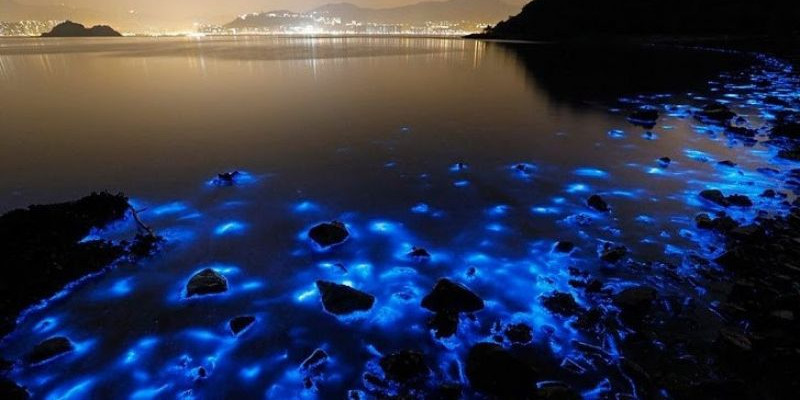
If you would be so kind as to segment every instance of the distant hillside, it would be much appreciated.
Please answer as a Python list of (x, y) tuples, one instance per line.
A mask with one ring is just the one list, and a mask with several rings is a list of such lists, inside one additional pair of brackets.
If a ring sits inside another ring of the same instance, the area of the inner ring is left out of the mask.
[(389, 24), (420, 24), (430, 21), (450, 21), (454, 22), (463, 21), (491, 23), (509, 17), (520, 10), (517, 6), (510, 5), (499, 0), (450, 0), (448, 1), (430, 1), (401, 7), (382, 9), (363, 8), (349, 3), (342, 3), (330, 4), (302, 13), (298, 13), (282, 10), (249, 15), (242, 17), (224, 26), (229, 29), (256, 28), (264, 28), (294, 23), (301, 21), (313, 22), (314, 18), (333, 18), (340, 19), (344, 22), (356, 21)]
[(545, 40), (597, 35), (740, 35), (757, 34), (787, 35), (800, 28), (800, 2), (780, 0), (535, 0), (525, 6), (520, 14), (500, 23), (482, 36), (488, 38), (533, 39)]
[(52, 31), (42, 34), (42, 37), (119, 37), (123, 35), (108, 26), (102, 25), (94, 26), (90, 28), (86, 28), (84, 25), (76, 23), (70, 21), (66, 21), (54, 27)]

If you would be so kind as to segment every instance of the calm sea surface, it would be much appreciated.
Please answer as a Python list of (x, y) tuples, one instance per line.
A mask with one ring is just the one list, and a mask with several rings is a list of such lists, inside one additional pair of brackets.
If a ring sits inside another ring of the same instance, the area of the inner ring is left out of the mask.
[[(78, 350), (43, 366), (15, 368), (12, 376), (42, 399), (108, 398), (343, 398), (347, 390), (368, 390), (361, 374), (375, 370), (378, 355), (402, 349), (421, 350), (438, 382), (464, 382), (459, 370), (470, 345), (491, 338), (494, 327), (520, 321), (533, 326), (536, 347), (557, 363), (576, 356), (571, 345), (575, 339), (611, 349), (614, 339), (586, 336), (543, 308), (540, 297), (555, 290), (573, 293), (581, 305), (589, 302), (569, 284), (568, 266), (588, 271), (614, 289), (643, 281), (677, 295), (707, 296), (700, 288), (672, 282), (658, 271), (643, 275), (599, 265), (597, 250), (605, 241), (626, 245), (635, 258), (681, 264), (690, 252), (711, 256), (713, 240), (694, 230), (693, 215), (714, 209), (695, 195), (709, 186), (753, 196), (780, 183), (780, 178), (756, 172), (772, 162), (773, 152), (759, 143), (749, 148), (700, 124), (688, 115), (711, 99), (727, 101), (756, 128), (765, 115), (746, 99), (759, 98), (753, 87), (736, 84), (736, 73), (755, 61), (722, 54), (684, 51), (564, 48), (540, 44), (503, 44), (451, 39), (399, 38), (241, 38), (7, 39), (0, 46), (0, 210), (73, 199), (101, 189), (129, 194), (144, 220), (169, 240), (162, 254), (140, 265), (123, 266), (76, 286), (21, 320), (18, 331), (0, 345), (4, 357), (16, 358), (50, 335), (68, 335)], [(418, 304), (440, 276), (466, 284), (488, 302), (474, 321), (462, 321), (457, 336), (445, 341), (436, 340), (425, 325), (430, 314)], [(340, 281), (376, 296), (376, 305), (365, 315), (342, 321), (322, 311), (314, 280)], [(188, 277), (208, 266), (226, 275), (232, 289), (225, 295), (186, 300), (181, 294)], [(353, 235), (342, 245), (321, 253), (304, 235), (316, 223), (335, 219), (345, 222)], [(317, 347), (332, 356), (315, 390), (305, 390), (299, 364)], [(649, 131), (626, 122), (627, 113), (644, 104), (658, 106), (663, 118)], [(243, 313), (257, 316), (257, 325), (237, 339), (225, 330), (227, 320)], [(573, 379), (588, 396), (609, 377), (598, 366)], [(218, 171), (246, 171), (236, 187), (219, 187), (210, 183)], [(584, 205), (587, 197), (599, 192), (613, 208), (612, 214), (595, 213)], [(129, 221), (97, 235), (109, 238), (130, 238), (134, 228)], [(570, 257), (550, 252), (556, 240), (571, 240), (578, 247)], [(422, 262), (406, 256), (413, 246), (425, 247), (433, 256)], [(626, 392), (626, 382), (611, 380), (615, 391)], [(670, 168), (660, 168), (657, 158), (671, 157)], [(716, 164), (724, 159), (738, 163), (734, 169)], [(210, 372), (204, 380), (196, 377), (199, 366)]]

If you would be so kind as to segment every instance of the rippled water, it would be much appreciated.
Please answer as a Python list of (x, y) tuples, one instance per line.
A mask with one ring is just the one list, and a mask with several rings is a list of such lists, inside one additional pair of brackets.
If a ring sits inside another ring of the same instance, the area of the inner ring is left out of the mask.
[[(168, 240), (164, 252), (140, 265), (125, 265), (68, 289), (61, 297), (26, 315), (15, 332), (2, 343), (3, 355), (14, 359), (48, 336), (64, 335), (76, 342), (77, 351), (39, 367), (17, 367), (11, 375), (40, 398), (343, 398), (346, 390), (369, 390), (361, 374), (375, 369), (379, 355), (402, 349), (422, 350), (437, 382), (463, 382), (463, 357), (472, 344), (492, 339), (495, 327), (521, 321), (534, 327), (534, 351), (556, 367), (567, 358), (587, 367), (582, 375), (563, 370), (547, 379), (567, 379), (589, 398), (607, 390), (633, 392), (625, 380), (612, 377), (613, 364), (594, 365), (574, 349), (573, 340), (595, 344), (617, 358), (614, 335), (585, 333), (543, 308), (541, 297), (555, 290), (573, 293), (582, 306), (597, 304), (568, 284), (571, 266), (589, 272), (614, 291), (644, 281), (677, 296), (690, 295), (709, 305), (715, 298), (701, 287), (671, 279), (673, 268), (634, 271), (600, 263), (596, 254), (605, 241), (626, 245), (635, 259), (672, 263), (683, 277), (696, 274), (685, 258), (691, 253), (713, 255), (715, 239), (694, 230), (694, 214), (715, 209), (697, 198), (698, 191), (708, 188), (750, 195), (764, 208), (780, 209), (779, 200), (757, 198), (764, 189), (781, 186), (781, 174), (763, 174), (758, 168), (779, 165), (773, 149), (760, 142), (748, 146), (690, 118), (692, 111), (713, 99), (726, 101), (755, 128), (772, 116), (761, 100), (779, 89), (751, 86), (739, 71), (769, 75), (782, 86), (783, 72), (739, 56), (675, 50), (610, 50), (596, 53), (531, 44), (503, 44), (445, 39), (293, 38), (97, 40), (0, 40), (0, 168), (1, 208), (75, 198), (93, 190), (123, 191), (132, 197), (141, 217)], [(474, 320), (463, 319), (456, 337), (437, 341), (425, 324), (431, 314), (418, 305), (440, 276), (466, 284), (488, 303)], [(342, 320), (323, 312), (314, 283), (318, 278), (343, 283), (377, 296), (372, 311)], [(232, 289), (223, 295), (185, 300), (182, 289), (192, 274), (209, 266), (226, 275)], [(321, 252), (305, 236), (311, 225), (336, 219), (345, 222), (352, 235), (343, 245)], [(332, 357), (313, 390), (305, 390), (299, 365), (317, 347)], [(662, 118), (650, 132), (626, 122), (627, 113), (642, 104), (660, 106)], [(226, 330), (227, 320), (243, 313), (257, 316), (257, 324), (237, 339)], [(210, 182), (217, 172), (235, 169), (248, 172), (238, 185), (223, 188)], [(595, 213), (584, 205), (587, 197), (599, 192), (613, 208), (612, 214)], [(115, 239), (129, 238), (136, 227), (130, 220), (97, 235)], [(551, 251), (557, 240), (572, 240), (578, 247), (570, 256)], [(414, 246), (425, 247), (433, 256), (421, 262), (406, 255)], [(656, 160), (667, 155), (674, 163), (662, 169)], [(200, 366), (211, 372), (206, 379), (196, 379)], [(734, 169), (715, 163), (733, 159)]]

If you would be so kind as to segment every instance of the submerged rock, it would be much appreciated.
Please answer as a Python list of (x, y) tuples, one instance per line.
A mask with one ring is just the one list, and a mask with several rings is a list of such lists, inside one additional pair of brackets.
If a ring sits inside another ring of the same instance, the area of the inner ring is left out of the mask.
[(604, 261), (613, 264), (620, 261), (627, 255), (628, 251), (627, 247), (623, 246), (615, 246), (610, 243), (605, 243), (603, 249), (599, 257)]
[(568, 317), (576, 315), (582, 308), (577, 303), (572, 295), (568, 293), (554, 292), (554, 293), (543, 298), (543, 304), (550, 312), (563, 316)]
[(300, 368), (304, 371), (311, 371), (320, 367), (325, 363), (326, 363), (329, 357), (327, 353), (323, 350), (318, 348), (313, 351), (301, 364)]
[(218, 173), (217, 178), (217, 182), (218, 184), (227, 186), (232, 185), (236, 183), (236, 178), (242, 174), (238, 171), (233, 171), (231, 172)]
[(742, 207), (751, 207), (753, 204), (751, 199), (747, 196), (735, 194), (726, 197), (720, 190), (712, 189), (701, 191), (700, 193), (700, 197), (708, 201), (726, 208), (731, 206)]
[(26, 359), (27, 362), (33, 365), (40, 364), (64, 354), (74, 351), (74, 347), (71, 341), (65, 337), (53, 337), (42, 342), (35, 346), (31, 352), (27, 354)]
[(503, 399), (532, 399), (535, 393), (535, 384), (538, 379), (538, 375), (534, 369), (498, 345), (491, 343), (479, 343), (471, 348), (468, 354), (466, 365), (466, 375), (472, 387), (477, 391)]
[(567, 241), (560, 241), (556, 244), (555, 249), (555, 251), (559, 253), (569, 253), (573, 251), (575, 247), (575, 244), (571, 242)]
[(657, 293), (656, 289), (646, 286), (640, 286), (625, 289), (616, 295), (613, 299), (613, 304), (621, 310), (621, 317), (625, 320), (631, 320), (638, 319), (644, 316), (651, 310), (653, 303), (657, 297)]
[(421, 306), (429, 310), (435, 312), (444, 312), (467, 313), (476, 312), (484, 308), (484, 301), (478, 296), (463, 285), (450, 281), (449, 279), (443, 278), (438, 281), (431, 292), (423, 298)]
[(315, 283), (320, 293), (324, 309), (328, 312), (335, 315), (346, 315), (361, 311), (367, 311), (371, 309), (375, 301), (375, 297), (371, 295), (348, 286), (320, 280)]
[(228, 284), (226, 278), (211, 268), (206, 268), (192, 277), (187, 284), (186, 289), (187, 297), (199, 296), (223, 293), (228, 290)]
[(233, 335), (237, 336), (255, 323), (256, 319), (254, 316), (240, 316), (236, 317), (229, 321), (229, 327)]
[(505, 328), (504, 333), (506, 337), (513, 344), (527, 344), (533, 341), (533, 329), (529, 326), (523, 323), (509, 325)]
[(696, 114), (697, 118), (705, 122), (724, 124), (729, 123), (737, 115), (723, 104), (708, 104), (701, 111)]
[(600, 196), (595, 194), (590, 197), (587, 201), (587, 205), (591, 208), (598, 211), (603, 212), (609, 212), (610, 208), (604, 199)]
[(632, 124), (643, 127), (647, 129), (652, 129), (656, 124), (659, 117), (659, 113), (657, 108), (651, 107), (642, 107), (629, 115), (628, 120)]
[(698, 228), (708, 230), (712, 230), (723, 233), (728, 232), (739, 227), (739, 223), (724, 213), (713, 219), (707, 214), (700, 214), (695, 219)]
[(659, 164), (662, 168), (666, 168), (672, 163), (672, 159), (668, 157), (662, 157), (658, 159)]
[(430, 259), (431, 255), (426, 249), (417, 247), (413, 247), (411, 252), (408, 253), (408, 256), (415, 259), (420, 260)]
[(382, 357), (379, 362), (380, 366), (384, 373), (387, 379), (400, 383), (408, 383), (426, 378), (430, 373), (430, 368), (426, 365), (423, 354), (415, 351), (402, 351)]
[(331, 221), (333, 222), (319, 224), (311, 229), (308, 234), (311, 239), (321, 247), (325, 248), (340, 244), (344, 242), (349, 237), (349, 233), (344, 224), (338, 221)]

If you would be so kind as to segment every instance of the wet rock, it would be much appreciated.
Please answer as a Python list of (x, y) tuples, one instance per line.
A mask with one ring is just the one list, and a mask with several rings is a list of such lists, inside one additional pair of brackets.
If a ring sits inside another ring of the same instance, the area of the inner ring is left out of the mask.
[(430, 259), (431, 255), (430, 254), (426, 249), (417, 247), (413, 247), (411, 252), (408, 253), (408, 256), (417, 260), (423, 260)]
[(568, 293), (556, 292), (543, 298), (543, 304), (547, 309), (556, 314), (567, 317), (576, 315), (581, 308), (577, 303), (572, 295)]
[(736, 136), (742, 138), (753, 138), (757, 135), (758, 131), (746, 127), (734, 126), (730, 125), (725, 127), (725, 133), (729, 135)]
[(587, 205), (591, 208), (598, 211), (603, 212), (609, 212), (610, 208), (604, 199), (600, 196), (595, 194), (590, 197), (587, 201)]
[(191, 278), (187, 284), (186, 289), (187, 297), (199, 296), (223, 293), (228, 290), (228, 284), (226, 278), (214, 270), (209, 268), (207, 268), (196, 274)]
[(628, 121), (635, 125), (643, 127), (647, 129), (652, 129), (656, 124), (659, 117), (659, 113), (657, 108), (651, 107), (643, 107), (629, 114)]
[(459, 400), (463, 398), (463, 389), (460, 385), (454, 384), (447, 384), (443, 385), (440, 385), (434, 392), (430, 398), (430, 400)]
[(732, 168), (737, 166), (738, 165), (734, 162), (730, 160), (726, 160), (718, 162), (718, 166), (719, 165)]
[(728, 232), (739, 227), (739, 223), (724, 213), (713, 219), (707, 214), (700, 214), (695, 219), (696, 224), (699, 229), (711, 230), (723, 233)]
[(701, 111), (696, 114), (696, 117), (702, 121), (711, 123), (724, 124), (729, 123), (736, 115), (736, 113), (732, 111), (726, 106), (722, 104), (708, 104)]
[(33, 365), (40, 364), (64, 354), (74, 351), (74, 347), (71, 341), (65, 337), (53, 337), (42, 342), (35, 346), (31, 352), (27, 354), (26, 359), (28, 363)]
[(627, 247), (623, 246), (616, 246), (610, 243), (605, 243), (600, 255), (600, 259), (608, 263), (614, 264), (620, 261), (627, 255), (628, 251)]
[(380, 366), (384, 373), (387, 379), (400, 383), (408, 383), (420, 380), (425, 378), (430, 374), (430, 370), (426, 364), (424, 357), (421, 353), (414, 351), (402, 351), (382, 357), (379, 362)]
[(791, 149), (786, 149), (779, 151), (778, 156), (781, 158), (792, 161), (800, 161), (800, 146), (797, 146)]
[(714, 190), (705, 190), (700, 193), (700, 197), (706, 200), (724, 207), (730, 206), (724, 194), (719, 190), (712, 189)]
[(521, 164), (514, 165), (514, 170), (521, 173), (526, 173), (530, 172), (530, 168), (528, 165), (519, 163)]
[(764, 198), (776, 198), (778, 195), (776, 191), (772, 189), (768, 189), (761, 193), (763, 194), (759, 195)]
[(317, 369), (326, 363), (329, 357), (325, 351), (321, 349), (315, 349), (301, 364), (300, 369), (307, 372)]
[(749, 197), (742, 195), (735, 195), (727, 196), (726, 200), (731, 206), (740, 207), (749, 207), (753, 206), (753, 202)]
[(433, 312), (444, 312), (467, 313), (476, 312), (484, 308), (484, 302), (481, 298), (464, 286), (444, 278), (438, 281), (431, 292), (423, 298), (421, 306)]
[(0, 377), (0, 397), (4, 400), (26, 400), (30, 398), (29, 394), (24, 388), (9, 380), (5, 378)]
[(134, 239), (132, 244), (128, 248), (128, 252), (134, 257), (140, 259), (150, 257), (156, 254), (159, 248), (164, 242), (164, 238), (152, 233), (148, 233), (144, 234), (137, 234)]
[(555, 251), (559, 253), (569, 253), (573, 251), (575, 247), (575, 244), (571, 242), (567, 241), (560, 241), (556, 244), (555, 249)]
[(230, 172), (218, 173), (217, 180), (218, 184), (225, 185), (234, 185), (236, 178), (242, 174), (238, 171), (232, 171)]
[(672, 159), (668, 157), (662, 157), (658, 159), (658, 161), (659, 165), (663, 168), (667, 168), (672, 162)]
[(48, 205), (37, 205), (8, 212), (0, 217), (0, 264), (7, 275), (5, 282), (14, 284), (0, 284), (0, 338), (12, 330), (21, 311), (42, 300), (53, 296), (70, 283), (90, 274), (97, 273), (125, 255), (125, 247), (106, 241), (83, 241), (95, 229), (101, 229), (113, 222), (124, 218), (130, 207), (127, 199), (123, 194), (94, 193), (77, 201)]
[(428, 326), (432, 328), (435, 332), (435, 337), (439, 339), (453, 336), (457, 331), (458, 325), (460, 321), (460, 315), (456, 312), (448, 312), (437, 312), (428, 321)]
[(775, 126), (771, 130), (771, 136), (776, 137), (780, 137), (792, 139), (800, 139), (800, 122), (782, 122)]
[(508, 325), (505, 329), (504, 334), (512, 344), (527, 344), (533, 341), (533, 331), (531, 327), (526, 324), (522, 323)]
[(621, 310), (621, 316), (624, 320), (628, 320), (640, 318), (648, 314), (652, 307), (653, 303), (657, 297), (657, 291), (653, 288), (646, 286), (640, 286), (625, 289), (616, 295), (613, 299), (613, 304)]
[(234, 318), (229, 321), (229, 328), (233, 335), (237, 336), (255, 323), (256, 319), (254, 316), (239, 316)]
[(336, 221), (331, 221), (333, 222), (319, 224), (311, 229), (308, 234), (311, 239), (321, 247), (325, 248), (340, 244), (344, 242), (349, 237), (349, 233), (343, 223)]
[(471, 348), (468, 354), (466, 365), (466, 375), (472, 387), (477, 391), (503, 399), (531, 399), (535, 394), (535, 383), (538, 379), (538, 375), (534, 369), (498, 345), (491, 343), (479, 343)]
[(324, 309), (328, 312), (335, 315), (346, 315), (361, 311), (367, 311), (371, 309), (374, 304), (375, 300), (374, 296), (355, 289), (348, 286), (320, 280), (315, 283), (320, 293)]

